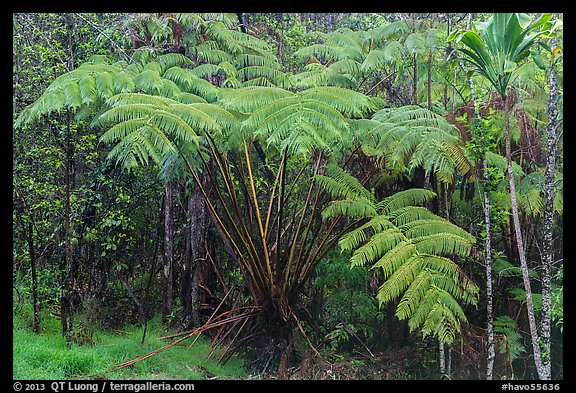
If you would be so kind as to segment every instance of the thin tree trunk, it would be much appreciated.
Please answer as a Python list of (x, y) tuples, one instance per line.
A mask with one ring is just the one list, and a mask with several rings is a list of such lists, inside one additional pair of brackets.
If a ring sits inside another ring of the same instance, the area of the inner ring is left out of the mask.
[[(551, 313), (552, 267), (554, 260), (553, 233), (554, 205), (553, 207), (555, 193), (553, 189), (556, 167), (557, 137), (556, 130), (558, 126), (557, 119), (558, 112), (557, 107), (557, 77), (553, 62), (550, 66), (549, 85), (550, 89), (548, 106), (547, 147), (547, 161), (545, 173), (544, 196), (544, 236), (542, 268), (542, 319), (541, 332), (542, 348), (543, 352), (542, 357), (542, 372), (541, 379), (551, 379), (551, 368), (550, 355), (551, 347), (550, 343), (551, 327)], [(551, 46), (552, 51), (556, 48), (555, 41)]]
[[(413, 87), (412, 100), (412, 104), (417, 105), (418, 103), (417, 87), (418, 83), (418, 77), (417, 72), (418, 68), (417, 55), (418, 54), (414, 53), (413, 58)], [(415, 30), (415, 21), (416, 23), (415, 15), (416, 14), (412, 13), (412, 31), (414, 34)]]
[[(182, 257), (182, 269), (180, 281), (180, 294), (181, 304), (183, 309), (184, 319), (185, 321), (190, 315), (191, 311), (191, 278), (191, 221), (193, 216), (190, 198), (184, 196), (186, 203), (185, 209), (187, 218), (186, 225), (184, 229), (184, 251)], [(186, 194), (186, 190), (184, 190), (184, 195)]]
[(485, 243), (486, 283), (487, 303), (486, 307), (487, 315), (487, 345), (488, 349), (487, 364), (487, 380), (493, 380), (493, 369), (495, 357), (494, 331), (493, 298), (492, 273), (491, 240), (490, 202), (487, 188), (487, 161), (486, 152), (483, 153), (483, 177), (484, 211), (485, 233), (486, 231)]
[[(486, 233), (484, 250), (486, 279), (486, 293), (487, 303), (486, 307), (487, 315), (487, 349), (488, 353), (487, 357), (486, 380), (493, 380), (493, 369), (495, 357), (493, 302), (492, 267), (491, 244), (491, 232), (490, 203), (489, 192), (487, 188), (488, 180), (487, 153), (484, 138), (484, 130), (481, 128), (481, 146), (483, 151), (482, 160), (482, 178), (483, 200), (484, 228)], [(481, 116), (477, 106), (477, 100), (475, 94), (475, 87), (471, 77), (467, 79), (470, 88), (473, 105), (474, 114), (481, 126)], [(471, 16), (469, 13), (467, 25), (468, 30), (471, 26)], [(462, 61), (460, 64), (466, 74), (467, 70)]]
[(34, 332), (38, 334), (40, 333), (40, 321), (38, 301), (38, 286), (37, 281), (36, 260), (34, 240), (33, 233), (33, 224), (32, 219), (33, 218), (29, 217), (28, 226), (28, 240), (27, 238), (29, 249), (30, 262), (32, 281), (32, 290), (33, 312), (33, 324)]
[(162, 316), (162, 322), (166, 323), (172, 311), (173, 289), (173, 232), (172, 221), (173, 199), (172, 184), (168, 181), (165, 185), (165, 211), (164, 234), (164, 256), (163, 279), (163, 293)]
[(428, 98), (428, 110), (432, 110), (432, 103), (431, 90), (432, 70), (432, 58), (433, 58), (432, 54), (432, 50), (431, 49), (428, 55), (428, 71), (427, 88)]
[(441, 377), (443, 377), (446, 375), (445, 356), (445, 349), (443, 341), (439, 341), (439, 365)]
[(505, 124), (507, 170), (508, 174), (510, 191), (512, 212), (514, 227), (524, 286), (526, 294), (526, 304), (530, 333), (534, 356), (534, 359), (539, 379), (543, 379), (547, 376), (543, 367), (536, 324), (531, 286), (528, 267), (521, 232), (516, 194), (511, 155), (511, 141), (509, 121), (509, 111), (508, 98), (505, 101)]
[(72, 230), (71, 205), (72, 189), (73, 161), (72, 140), (70, 123), (71, 121), (71, 115), (68, 111), (67, 116), (67, 122), (65, 140), (65, 152), (66, 156), (65, 173), (65, 194), (64, 203), (65, 207), (64, 218), (65, 236), (64, 240), (65, 256), (65, 260), (63, 274), (63, 292), (61, 306), (63, 335), (66, 337), (67, 345), (70, 349), (73, 332), (74, 318), (73, 290), (74, 285)]

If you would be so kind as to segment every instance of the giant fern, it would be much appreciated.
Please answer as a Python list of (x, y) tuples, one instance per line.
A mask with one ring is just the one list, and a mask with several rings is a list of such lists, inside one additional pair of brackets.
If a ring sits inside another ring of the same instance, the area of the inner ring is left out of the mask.
[(421, 189), (411, 189), (402, 191), (378, 201), (352, 176), (333, 164), (325, 175), (317, 175), (318, 182), (334, 199), (323, 211), (324, 220), (346, 215), (357, 222), (356, 228), (346, 233), (338, 242), (342, 250), (352, 252), (350, 260), (351, 266), (371, 264), (373, 269), (380, 269), (385, 280), (376, 296), (382, 306), (397, 299), (396, 316), (400, 319), (407, 319), (410, 330), (420, 330), (424, 336), (435, 335), (443, 342), (452, 343), (460, 329), (460, 323), (467, 320), (461, 305), (476, 304), (478, 288), (450, 257), (467, 257), (475, 241), (474, 237), (462, 229), (419, 205), (425, 204), (436, 196), (432, 191)]

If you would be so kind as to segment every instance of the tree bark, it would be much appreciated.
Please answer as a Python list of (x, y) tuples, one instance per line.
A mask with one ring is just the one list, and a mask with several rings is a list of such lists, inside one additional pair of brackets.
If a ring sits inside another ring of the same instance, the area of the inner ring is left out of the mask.
[(173, 232), (172, 221), (173, 199), (173, 187), (171, 183), (167, 182), (164, 187), (165, 193), (165, 210), (164, 233), (164, 255), (163, 278), (163, 293), (162, 316), (162, 322), (166, 323), (172, 311), (173, 301)]
[[(413, 58), (413, 82), (412, 103), (414, 105), (418, 105), (418, 97), (417, 93), (418, 77), (417, 72), (418, 68), (417, 55), (418, 54), (414, 53)], [(415, 30), (415, 21), (416, 23), (415, 15), (416, 14), (412, 13), (412, 31), (414, 34)]]
[(32, 290), (33, 312), (33, 324), (34, 332), (38, 334), (40, 333), (40, 321), (38, 301), (38, 286), (37, 282), (36, 259), (34, 240), (33, 224), (32, 217), (29, 217), (28, 226), (28, 233), (27, 240), (29, 248), (30, 264), (32, 280)]
[[(557, 107), (557, 78), (553, 61), (550, 65), (549, 84), (550, 89), (548, 106), (547, 145), (547, 161), (545, 173), (544, 196), (544, 227), (542, 273), (542, 319), (541, 332), (542, 348), (543, 352), (542, 357), (542, 369), (543, 373), (540, 379), (551, 379), (551, 370), (550, 355), (551, 347), (550, 343), (551, 327), (551, 302), (552, 280), (552, 271), (554, 260), (553, 233), (554, 207), (554, 201), (555, 193), (553, 188), (556, 169), (557, 137), (556, 131), (558, 126), (557, 119), (558, 112)], [(551, 46), (551, 52), (556, 48), (555, 41)]]
[[(210, 222), (209, 211), (199, 186), (195, 185), (189, 201), (190, 233), (190, 259), (191, 257), (190, 295), (191, 307), (190, 312), (191, 320), (194, 326), (199, 326), (201, 322), (201, 313), (200, 288), (204, 283), (207, 269), (209, 263), (206, 258), (209, 224)], [(205, 190), (209, 189), (207, 176), (204, 174), (199, 177)]]
[(70, 126), (71, 120), (71, 115), (68, 110), (66, 117), (65, 153), (66, 157), (64, 178), (65, 176), (64, 221), (65, 232), (64, 241), (65, 260), (63, 268), (63, 292), (61, 300), (61, 312), (62, 332), (66, 339), (68, 347), (70, 347), (73, 334), (74, 316), (74, 303), (73, 299), (74, 281), (73, 257), (71, 205), (73, 174), (73, 158), (72, 131)]
[(431, 90), (432, 70), (432, 59), (433, 59), (432, 55), (432, 51), (431, 49), (428, 55), (428, 71), (427, 88), (428, 98), (428, 110), (432, 110), (432, 103)]

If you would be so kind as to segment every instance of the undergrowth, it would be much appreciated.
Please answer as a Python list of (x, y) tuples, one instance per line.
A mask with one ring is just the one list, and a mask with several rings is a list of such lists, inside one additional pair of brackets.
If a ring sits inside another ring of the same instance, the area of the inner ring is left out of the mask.
[(210, 339), (202, 337), (188, 350), (193, 338), (186, 340), (179, 346), (175, 346), (131, 366), (109, 373), (116, 365), (145, 355), (171, 342), (159, 338), (174, 332), (165, 331), (158, 317), (149, 321), (145, 341), (141, 344), (143, 326), (128, 326), (116, 331), (91, 331), (88, 339), (72, 343), (71, 348), (67, 348), (66, 339), (62, 336), (58, 319), (48, 314), (42, 316), (41, 334), (36, 334), (31, 330), (30, 316), (24, 308), (14, 315), (13, 334), (13, 378), (26, 380), (35, 379), (89, 379), (99, 377), (119, 380), (138, 379), (187, 380), (210, 379), (242, 379), (246, 374), (241, 358), (233, 357), (224, 365), (217, 365), (218, 351), (209, 360)]

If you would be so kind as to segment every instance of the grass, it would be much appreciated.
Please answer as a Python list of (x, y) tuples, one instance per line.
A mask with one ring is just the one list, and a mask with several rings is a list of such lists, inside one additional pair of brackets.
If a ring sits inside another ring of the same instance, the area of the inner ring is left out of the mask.
[(100, 374), (109, 379), (122, 380), (134, 379), (139, 380), (196, 380), (216, 377), (220, 379), (240, 379), (248, 375), (240, 358), (234, 356), (224, 365), (216, 364), (217, 353), (210, 359), (206, 359), (211, 347), (208, 338), (201, 337), (191, 349), (187, 350), (193, 339), (186, 340), (179, 346), (175, 346), (133, 365), (108, 374), (103, 374), (121, 363), (149, 353), (171, 342), (159, 338), (171, 333), (165, 331), (158, 318), (154, 318), (149, 324), (145, 341), (140, 343), (143, 331), (141, 326), (129, 326), (120, 331), (97, 331), (92, 336), (93, 344), (89, 343), (83, 345), (73, 344), (68, 350), (65, 339), (61, 334), (59, 320), (49, 315), (42, 316), (42, 333), (37, 335), (30, 328), (30, 318), (26, 311), (14, 316), (13, 333), (13, 378), (22, 380), (37, 379), (61, 380), (66, 379), (89, 379), (89, 376)]

